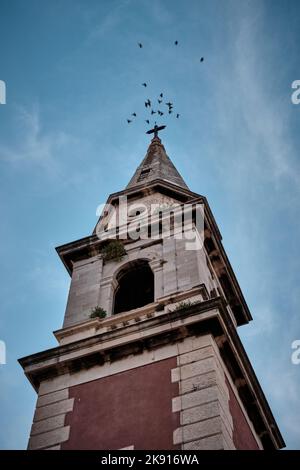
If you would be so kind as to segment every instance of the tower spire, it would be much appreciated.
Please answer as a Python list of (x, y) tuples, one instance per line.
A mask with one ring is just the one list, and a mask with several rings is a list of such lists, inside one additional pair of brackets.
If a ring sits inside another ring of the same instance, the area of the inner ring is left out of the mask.
[(138, 185), (158, 179), (165, 180), (183, 188), (188, 189), (188, 187), (185, 182), (168, 156), (160, 138), (158, 136), (158, 131), (163, 129), (166, 126), (159, 126), (155, 125), (154, 128), (147, 132), (147, 134), (154, 134), (143, 161), (141, 162), (127, 186), (128, 189)]

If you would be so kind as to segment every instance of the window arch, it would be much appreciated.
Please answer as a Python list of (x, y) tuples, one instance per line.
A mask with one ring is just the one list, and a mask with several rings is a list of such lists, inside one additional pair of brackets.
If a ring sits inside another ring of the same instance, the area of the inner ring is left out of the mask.
[(115, 293), (113, 314), (115, 314), (141, 307), (154, 301), (154, 276), (149, 264), (146, 260), (137, 260), (137, 261), (129, 263), (119, 272), (116, 279), (118, 284)]

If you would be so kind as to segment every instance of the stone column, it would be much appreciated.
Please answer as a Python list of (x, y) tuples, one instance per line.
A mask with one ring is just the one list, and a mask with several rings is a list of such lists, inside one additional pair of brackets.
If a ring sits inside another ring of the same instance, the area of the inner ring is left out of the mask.
[(154, 274), (154, 301), (155, 301), (164, 295), (163, 276), (163, 265), (162, 260), (158, 259), (156, 259), (151, 261), (150, 260), (149, 264)]
[(173, 238), (165, 238), (163, 241), (163, 258), (165, 262), (163, 265), (164, 285), (164, 291), (163, 295), (166, 295), (177, 292), (178, 288), (177, 281), (177, 277), (176, 254), (176, 240)]
[(108, 315), (108, 316), (112, 315), (113, 308), (114, 294), (116, 289), (118, 285), (117, 281), (115, 280), (113, 276), (109, 276), (102, 279), (100, 286), (100, 304), (99, 304), (103, 309), (107, 311)]
[(97, 306), (100, 290), (100, 284), (102, 275), (103, 261), (100, 255), (97, 255), (90, 258), (77, 262), (74, 264), (70, 288), (69, 293), (64, 322), (64, 327), (68, 327), (74, 324), (79, 323), (88, 319), (91, 309)]

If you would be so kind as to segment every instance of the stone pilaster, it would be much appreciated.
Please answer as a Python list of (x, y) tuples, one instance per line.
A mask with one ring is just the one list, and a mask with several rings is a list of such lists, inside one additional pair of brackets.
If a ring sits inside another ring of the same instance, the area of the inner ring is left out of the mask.
[(76, 262), (74, 265), (66, 310), (64, 324), (64, 328), (74, 324), (82, 322), (88, 319), (91, 309), (97, 306), (98, 302), (102, 273), (103, 261), (100, 255), (98, 255), (85, 260)]
[(164, 295), (163, 292), (164, 292), (163, 275), (163, 263), (161, 259), (156, 259), (154, 260), (149, 262), (149, 264), (154, 274), (154, 294), (155, 298), (154, 299), (155, 301)]
[(100, 299), (99, 303), (104, 310), (108, 312), (109, 315), (112, 315), (114, 299), (114, 293), (118, 285), (117, 281), (115, 280), (113, 276), (109, 276), (104, 278), (103, 278), (100, 285)]
[(74, 403), (74, 399), (69, 397), (69, 390), (67, 388), (61, 390), (39, 396), (36, 409), (34, 416), (28, 447), (29, 450), (44, 449), (59, 450), (62, 442), (67, 441), (69, 437), (70, 427), (65, 425), (65, 418), (67, 413), (73, 410)]
[(180, 427), (175, 430), (173, 438), (174, 445), (180, 444), (182, 449), (186, 450), (225, 449), (234, 449), (233, 438), (233, 424), (229, 409), (229, 395), (225, 380), (225, 376), (211, 335), (187, 338), (184, 342), (178, 344), (177, 368), (172, 370), (172, 382), (179, 382), (179, 396), (174, 398), (172, 405), (173, 412), (180, 412)]

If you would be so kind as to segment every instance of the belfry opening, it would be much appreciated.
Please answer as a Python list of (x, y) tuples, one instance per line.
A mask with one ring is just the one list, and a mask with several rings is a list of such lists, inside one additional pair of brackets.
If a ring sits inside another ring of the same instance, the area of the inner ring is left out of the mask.
[(132, 263), (128, 263), (118, 274), (117, 279), (118, 285), (115, 292), (114, 309), (113, 313), (115, 314), (141, 307), (154, 301), (154, 276), (149, 264), (146, 260), (138, 260)]

